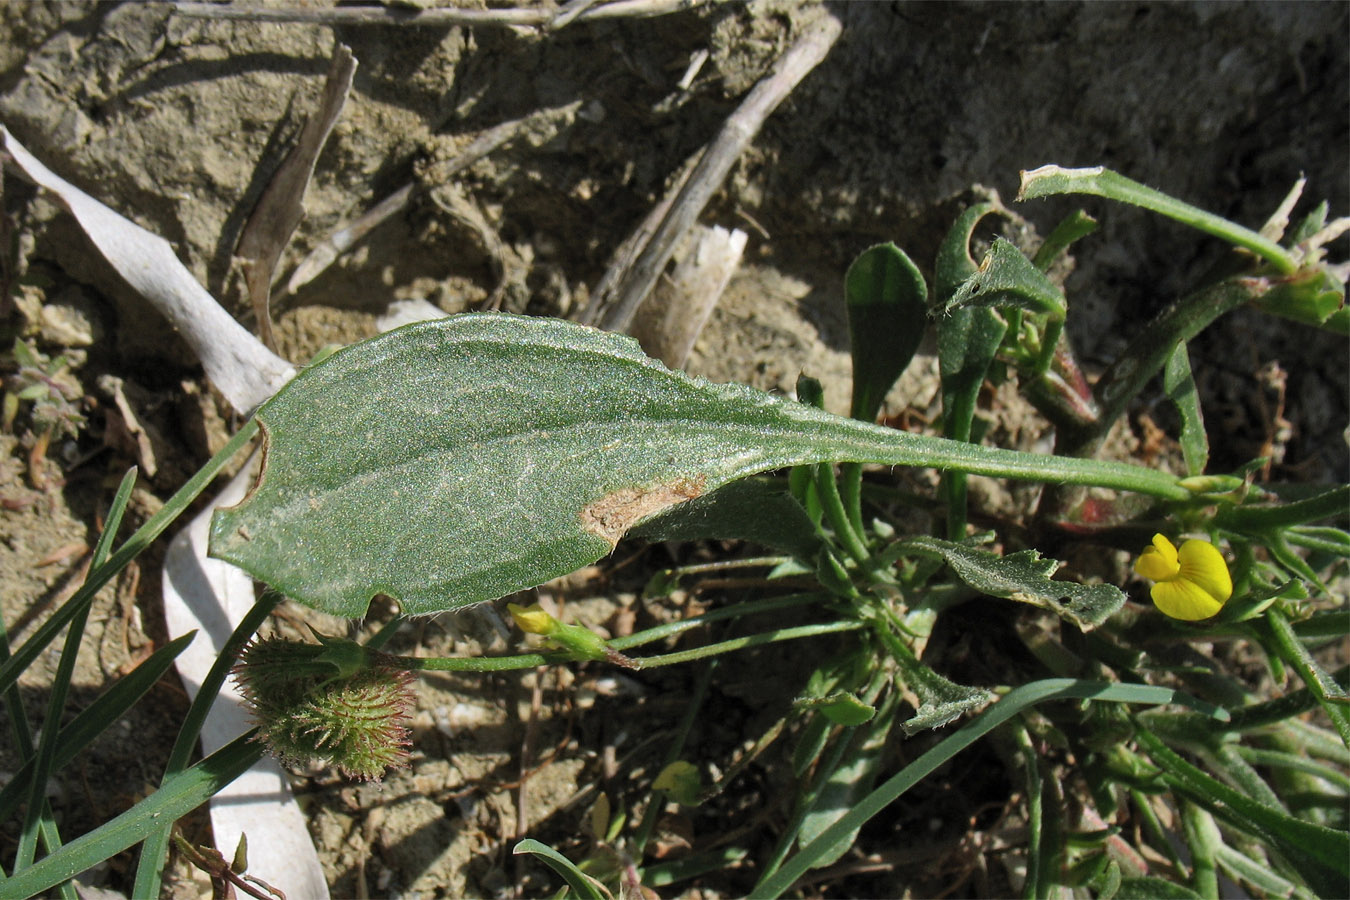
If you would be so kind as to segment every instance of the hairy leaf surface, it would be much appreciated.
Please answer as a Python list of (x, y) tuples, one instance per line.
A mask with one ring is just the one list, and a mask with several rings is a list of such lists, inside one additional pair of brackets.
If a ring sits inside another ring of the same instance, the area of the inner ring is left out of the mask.
[(793, 465), (837, 461), (962, 468), (988, 475), (1111, 486), (1178, 498), (1190, 495), (1168, 474), (1116, 463), (1031, 455), (910, 434), (838, 417), (740, 385), (719, 385), (678, 373), (645, 356), (633, 340), (564, 322), (498, 314), (468, 314), (407, 326), (340, 351), (302, 374), (257, 412), (267, 443), (267, 459), (258, 483), (241, 505), (215, 513), (210, 551), (300, 601), (340, 616), (361, 616), (376, 593), (388, 594), (413, 616), (454, 609), (533, 586), (597, 560), (636, 522), (750, 474)]

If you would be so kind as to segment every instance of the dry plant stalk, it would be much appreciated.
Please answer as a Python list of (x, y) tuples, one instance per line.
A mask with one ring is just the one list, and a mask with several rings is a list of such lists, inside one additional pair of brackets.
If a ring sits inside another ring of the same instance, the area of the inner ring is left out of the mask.
[(625, 273), (612, 279), (608, 271), (602, 282), (616, 284), (611, 298), (598, 289), (594, 303), (600, 308), (589, 317), (607, 331), (627, 331), (636, 311), (651, 290), (681, 240), (724, 181), (732, 166), (757, 134), (768, 117), (812, 69), (824, 59), (843, 30), (838, 19), (827, 13), (818, 18), (752, 89), (704, 151), (685, 184), (672, 191), (669, 210)]
[(261, 339), (267, 347), (275, 351), (270, 310), (271, 282), (280, 256), (303, 217), (303, 198), (319, 155), (340, 115), (358, 65), (349, 47), (339, 43), (336, 47), (317, 110), (306, 122), (295, 144), (266, 187), (243, 230), (235, 254), (240, 260)]
[(395, 6), (362, 6), (319, 8), (291, 5), (239, 7), (200, 2), (181, 2), (172, 7), (177, 14), (190, 17), (332, 25), (397, 25), (430, 27), (475, 26), (538, 27), (556, 31), (570, 22), (623, 18), (649, 18), (683, 11), (703, 5), (708, 0), (620, 0), (596, 6), (593, 0), (574, 0), (558, 10), (544, 7), (487, 9), (470, 9), (451, 7), (423, 9)]
[[(327, 270), (342, 254), (348, 251), (379, 225), (406, 209), (420, 183), (412, 180), (384, 198), (356, 219), (344, 224), (321, 241), (296, 267), (287, 283), (286, 292), (292, 294)], [(502, 122), (483, 131), (472, 140), (454, 158), (433, 164), (436, 179), (446, 180), (488, 155), (531, 127), (570, 115), (580, 107), (580, 100), (560, 107), (540, 110), (523, 117)]]

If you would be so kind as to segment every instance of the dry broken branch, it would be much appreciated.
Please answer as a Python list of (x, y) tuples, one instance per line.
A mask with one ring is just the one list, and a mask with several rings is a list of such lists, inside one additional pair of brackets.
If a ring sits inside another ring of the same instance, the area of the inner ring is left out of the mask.
[(303, 198), (319, 155), (341, 113), (358, 65), (349, 47), (339, 43), (336, 47), (317, 109), (307, 120), (296, 142), (264, 190), (243, 230), (235, 254), (241, 261), (260, 337), (269, 349), (275, 350), (269, 302), (273, 275), (280, 256), (303, 217)]
[[(286, 292), (292, 294), (317, 277), (379, 225), (407, 208), (418, 186), (418, 182), (409, 182), (380, 201), (355, 220), (344, 224), (329, 235), (307, 255), (295, 269), (287, 283)], [(484, 130), (451, 159), (434, 164), (434, 177), (441, 182), (467, 168), (528, 129), (542, 122), (563, 118), (575, 112), (580, 106), (580, 100), (560, 107), (540, 110), (523, 117), (503, 122)]]
[(777, 62), (769, 73), (756, 84), (706, 149), (684, 186), (673, 189), (674, 199), (669, 201), (669, 209), (628, 270), (615, 283), (612, 306), (598, 289), (596, 303), (605, 309), (599, 315), (600, 326), (606, 330), (623, 331), (627, 329), (636, 311), (665, 267), (678, 243), (722, 184), (737, 159), (758, 133), (765, 120), (807, 74), (825, 58), (841, 33), (841, 23), (831, 14), (821, 16)]
[(684, 238), (668, 279), (661, 280), (635, 316), (630, 331), (647, 353), (675, 369), (683, 368), (697, 339), (738, 267), (747, 239), (745, 232), (714, 226), (695, 225)]
[(486, 9), (443, 8), (417, 9), (395, 6), (365, 6), (314, 8), (299, 6), (225, 6), (213, 3), (185, 2), (175, 4), (174, 11), (183, 16), (207, 18), (333, 25), (391, 25), (437, 27), (462, 26), (513, 26), (559, 28), (571, 21), (587, 21), (620, 18), (647, 18), (679, 12), (703, 5), (708, 0), (616, 0), (602, 5), (587, 4), (568, 19), (573, 3), (560, 10), (545, 7)]

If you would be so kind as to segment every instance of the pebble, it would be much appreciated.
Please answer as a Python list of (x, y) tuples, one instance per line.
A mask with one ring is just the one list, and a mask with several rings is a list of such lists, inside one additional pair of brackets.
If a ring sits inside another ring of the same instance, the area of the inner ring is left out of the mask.
[(91, 347), (105, 335), (98, 304), (78, 285), (69, 285), (43, 305), (39, 317), (39, 334), (44, 343), (71, 348)]

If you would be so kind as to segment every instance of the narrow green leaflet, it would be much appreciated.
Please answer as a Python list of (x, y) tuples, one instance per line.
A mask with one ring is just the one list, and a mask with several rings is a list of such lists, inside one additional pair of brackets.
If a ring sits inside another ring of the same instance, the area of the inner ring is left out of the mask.
[(820, 711), (825, 718), (837, 725), (856, 726), (871, 720), (876, 714), (875, 708), (847, 692), (837, 692), (811, 704)]
[(1032, 262), (1041, 272), (1047, 272), (1060, 256), (1064, 254), (1072, 243), (1096, 231), (1098, 222), (1082, 210), (1077, 210), (1059, 222), (1037, 250)]
[(566, 857), (551, 847), (533, 839), (526, 839), (518, 843), (513, 849), (513, 855), (529, 854), (539, 858), (564, 879), (575, 896), (584, 900), (604, 900), (606, 894), (596, 882), (580, 870)]
[(1209, 449), (1201, 406), (1192, 372), (1186, 342), (1179, 342), (1168, 359), (1164, 369), (1164, 390), (1176, 408), (1181, 421), (1180, 442), (1189, 476), (1203, 474), (1208, 461)]
[(865, 421), (874, 421), (887, 393), (909, 363), (923, 338), (926, 326), (927, 287), (921, 274), (907, 255), (891, 242), (865, 250), (850, 266), (845, 276), (845, 297), (849, 323), (853, 381), (851, 417)]
[(561, 321), (496, 314), (469, 314), (411, 325), (344, 349), (302, 373), (256, 413), (268, 450), (260, 480), (240, 506), (215, 512), (209, 550), (299, 601), (341, 616), (362, 616), (375, 593), (389, 594), (413, 615), (454, 609), (533, 586), (599, 559), (635, 524), (670, 507), (757, 472), (810, 463), (853, 462), (956, 468), (987, 475), (1121, 488), (1179, 500), (1191, 496), (1171, 475), (1126, 464), (1019, 453), (901, 432), (832, 415), (740, 385), (717, 385), (670, 370), (644, 355), (634, 340)]
[(1054, 581), (1051, 577), (1060, 565), (1056, 560), (1041, 558), (1036, 550), (1021, 551), (1002, 557), (977, 547), (922, 536), (905, 541), (904, 548), (928, 555), (937, 555), (946, 561), (957, 575), (971, 587), (986, 594), (1032, 604), (1049, 610), (1086, 631), (1102, 623), (1123, 605), (1126, 596), (1113, 584), (1085, 585), (1068, 581)]
[(902, 722), (902, 729), (907, 736), (912, 736), (922, 731), (940, 728), (968, 713), (976, 711), (988, 705), (994, 695), (982, 688), (957, 684), (916, 659), (898, 658), (906, 684), (921, 700), (914, 716)]
[(1090, 194), (1145, 208), (1248, 249), (1270, 261), (1281, 273), (1293, 273), (1297, 267), (1291, 253), (1273, 241), (1253, 231), (1165, 194), (1103, 167), (1079, 168), (1066, 168), (1055, 165), (1047, 165), (1028, 171), (1022, 171), (1018, 201), (1062, 194)]

